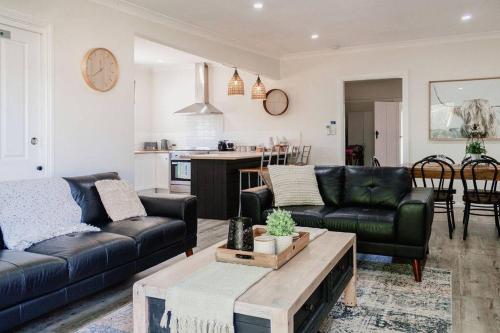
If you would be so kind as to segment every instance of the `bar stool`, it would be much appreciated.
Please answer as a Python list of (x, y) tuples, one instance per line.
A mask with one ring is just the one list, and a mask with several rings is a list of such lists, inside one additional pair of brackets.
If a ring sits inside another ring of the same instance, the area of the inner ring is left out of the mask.
[(296, 164), (297, 165), (306, 165), (309, 163), (309, 159), (311, 152), (312, 146), (310, 145), (304, 145), (302, 148), (302, 149), (299, 160)]
[(291, 165), (295, 165), (299, 160), (301, 152), (300, 150), (300, 146), (292, 146), (289, 152), (289, 157), (287, 160), (287, 164)]
[[(273, 146), (270, 151), (263, 150), (261, 156), (260, 166), (255, 168), (245, 168), (239, 169), (239, 211), (238, 215), (241, 216), (241, 193), (243, 189), (244, 191), (243, 184), (243, 175), (246, 174), (248, 178), (247, 179), (247, 185), (248, 185), (245, 189), (252, 187), (251, 183), (252, 175), (257, 175), (258, 186), (262, 186), (262, 179), (261, 175), (263, 171), (267, 168), (267, 166), (271, 164), (273, 160), (274, 150)], [(277, 161), (280, 159), (278, 158), (275, 160)]]

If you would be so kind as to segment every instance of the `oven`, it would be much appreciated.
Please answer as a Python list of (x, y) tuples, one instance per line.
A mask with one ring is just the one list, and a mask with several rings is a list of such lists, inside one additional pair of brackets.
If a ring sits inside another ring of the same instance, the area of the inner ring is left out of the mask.
[(189, 156), (180, 152), (171, 153), (170, 160), (170, 192), (179, 193), (190, 193), (191, 173), (191, 161)]
[(191, 193), (191, 155), (200, 154), (208, 154), (208, 151), (200, 151), (193, 150), (189, 151), (176, 151), (170, 153), (170, 192), (175, 193)]

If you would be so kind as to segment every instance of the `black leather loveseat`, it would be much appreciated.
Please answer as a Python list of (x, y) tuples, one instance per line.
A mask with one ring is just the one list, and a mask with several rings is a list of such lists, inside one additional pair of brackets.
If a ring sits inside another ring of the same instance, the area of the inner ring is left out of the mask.
[[(325, 206), (299, 206), (279, 207), (290, 211), (297, 225), (312, 227), (325, 228), (334, 231), (357, 233), (357, 251), (364, 253), (384, 255), (411, 259), (416, 282), (421, 280), (421, 261), (426, 257), (433, 218), (433, 189), (412, 188), (409, 171), (405, 168), (382, 167), (332, 166), (317, 166), (315, 171), (321, 196), (322, 196)], [(241, 195), (242, 216), (251, 217), (254, 224), (265, 224), (266, 217), (272, 211), (273, 199), (272, 192), (265, 186), (243, 191)]]
[(129, 219), (112, 223), (108, 217), (94, 185), (95, 181), (105, 179), (118, 179), (118, 173), (106, 173), (83, 177), (66, 178), (70, 185), (73, 197), (82, 209), (82, 222), (94, 225), (103, 230), (99, 232), (83, 232), (60, 236), (40, 242), (22, 252), (5, 249), (0, 229), (0, 333), (48, 312), (56, 308), (124, 280), (136, 273), (184, 252), (189, 256), (197, 242), (197, 214), (195, 197), (173, 199), (140, 197), (148, 216)]

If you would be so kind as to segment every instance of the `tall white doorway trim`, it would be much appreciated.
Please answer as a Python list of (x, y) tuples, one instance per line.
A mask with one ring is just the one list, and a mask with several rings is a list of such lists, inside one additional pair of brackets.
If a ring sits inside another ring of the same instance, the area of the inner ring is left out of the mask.
[(0, 7), (0, 24), (40, 34), (41, 38), (41, 98), (42, 102), (41, 109), (45, 116), (45, 128), (46, 132), (43, 144), (46, 144), (44, 163), (45, 176), (49, 177), (54, 175), (54, 132), (53, 125), (54, 103), (54, 78), (53, 55), (53, 30), (52, 25), (40, 21), (36, 18), (4, 7)]
[(402, 152), (402, 162), (405, 163), (409, 162), (410, 151), (409, 138), (410, 140), (409, 117), (408, 88), (408, 71), (402, 71), (400, 72), (378, 73), (361, 75), (357, 75), (341, 77), (337, 80), (337, 92), (338, 100), (337, 109), (339, 113), (337, 121), (337, 132), (338, 160), (339, 164), (344, 165), (345, 163), (345, 150), (346, 146), (345, 133), (346, 118), (345, 103), (345, 82), (352, 81), (377, 80), (384, 79), (402, 79)]

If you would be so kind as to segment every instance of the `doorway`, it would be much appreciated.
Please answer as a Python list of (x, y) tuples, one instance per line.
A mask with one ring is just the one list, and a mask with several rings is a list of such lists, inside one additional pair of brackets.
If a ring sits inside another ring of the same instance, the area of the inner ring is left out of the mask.
[(403, 125), (402, 118), (403, 82), (402, 78), (344, 81), (344, 100), (345, 120), (344, 124), (345, 146), (345, 164), (371, 166), (375, 157), (382, 166), (396, 166), (402, 163), (402, 141)]

